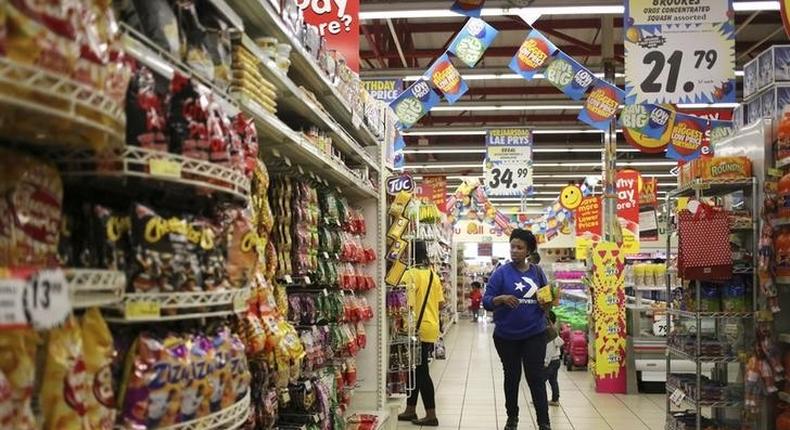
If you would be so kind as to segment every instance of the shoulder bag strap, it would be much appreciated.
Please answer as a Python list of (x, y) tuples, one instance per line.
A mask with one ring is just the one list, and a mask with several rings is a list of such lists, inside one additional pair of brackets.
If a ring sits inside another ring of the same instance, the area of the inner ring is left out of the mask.
[(420, 311), (416, 325), (415, 331), (419, 333), (419, 331), (426, 307), (429, 296), (431, 289), (434, 275), (433, 270), (430, 270), (429, 282), (428, 287), (426, 291), (425, 297)]

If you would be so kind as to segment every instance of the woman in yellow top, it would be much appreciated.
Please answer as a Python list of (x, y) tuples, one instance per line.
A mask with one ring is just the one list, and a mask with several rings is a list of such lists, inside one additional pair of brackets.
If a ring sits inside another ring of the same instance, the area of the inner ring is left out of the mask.
[[(408, 294), (409, 304), (416, 318), (416, 331), (421, 342), (421, 359), (415, 370), (415, 387), (408, 398), (405, 412), (398, 415), (398, 421), (409, 421), (418, 426), (436, 427), (439, 425), (436, 413), (434, 385), (429, 373), (429, 361), (436, 343), (440, 335), (440, 306), (444, 300), (444, 296), (440, 276), (430, 268), (425, 242), (418, 240), (415, 244), (415, 257), (416, 267), (408, 270), (404, 275), (403, 282), (408, 288)], [(427, 417), (421, 419), (417, 419), (416, 408), (418, 397), (421, 393)]]

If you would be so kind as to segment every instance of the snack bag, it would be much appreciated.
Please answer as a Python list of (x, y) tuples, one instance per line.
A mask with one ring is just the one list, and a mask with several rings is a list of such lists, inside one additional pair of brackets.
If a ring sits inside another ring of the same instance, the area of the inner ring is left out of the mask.
[(235, 287), (243, 287), (251, 281), (252, 273), (256, 268), (259, 260), (259, 256), (265, 252), (261, 239), (251, 224), (248, 216), (242, 211), (235, 211), (230, 225), (227, 267), (228, 274), (231, 284)]
[(91, 308), (85, 314), (82, 321), (82, 332), (86, 372), (89, 390), (86, 399), (86, 430), (112, 430), (115, 423), (116, 413), (111, 367), (115, 353), (112, 335), (98, 308)]
[(225, 403), (225, 390), (231, 383), (231, 366), (229, 361), (231, 353), (230, 334), (230, 328), (224, 327), (218, 330), (212, 338), (212, 356), (208, 378), (211, 391), (211, 395), (209, 399), (210, 412), (213, 413), (230, 406), (232, 402)]
[[(16, 330), (0, 331), (0, 371), (4, 376), (10, 389), (10, 396), (6, 395), (3, 397), (10, 398), (11, 412), (7, 411), (8, 400), (0, 403), (0, 427), (17, 430), (37, 430), (36, 420), (31, 407), (31, 402), (35, 381), (35, 367), (37, 336), (32, 330), (23, 330)], [(10, 421), (11, 425), (6, 427), (5, 423)]]
[(0, 371), (0, 428), (6, 428), (10, 429), (15, 428), (15, 419), (16, 413), (14, 410), (13, 393), (13, 389), (10, 382), (2, 371)]
[(249, 389), (251, 376), (249, 370), (245, 350), (245, 346), (241, 339), (235, 334), (231, 334), (229, 339), (230, 345), (230, 353), (229, 358), (231, 378), (231, 383), (225, 387), (225, 392), (223, 396), (223, 404), (230, 405), (237, 402), (242, 399)]
[(43, 426), (44, 430), (81, 430), (86, 426), (87, 401), (90, 391), (90, 384), (83, 353), (82, 333), (76, 319), (72, 316), (59, 328), (52, 329), (49, 334), (46, 363), (43, 378), (43, 384), (40, 396), (40, 401), (44, 419)]
[(209, 372), (208, 366), (211, 353), (212, 345), (209, 339), (202, 335), (196, 335), (187, 340), (187, 346), (189, 350), (186, 379), (182, 393), (180, 415), (180, 423), (191, 421), (208, 414), (211, 395), (209, 382), (208, 378)]
[(126, 144), (166, 152), (168, 148), (167, 123), (163, 98), (157, 91), (155, 78), (151, 70), (140, 65), (129, 82), (126, 95), (126, 116), (127, 120), (126, 135)]

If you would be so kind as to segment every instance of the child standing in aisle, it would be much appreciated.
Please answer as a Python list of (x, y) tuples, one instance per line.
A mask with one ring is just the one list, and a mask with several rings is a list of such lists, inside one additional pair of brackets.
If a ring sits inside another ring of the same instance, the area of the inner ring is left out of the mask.
[(471, 283), (472, 289), (470, 296), (471, 302), (470, 308), (472, 312), (473, 321), (478, 322), (479, 316), (482, 299), (481, 282), (475, 281)]
[(551, 387), (552, 395), (549, 405), (554, 406), (559, 406), (559, 396), (558, 373), (561, 363), (560, 359), (562, 346), (564, 342), (558, 333), (556, 326), (556, 316), (553, 311), (549, 311), (548, 317), (549, 321), (546, 332), (547, 340), (545, 363), (546, 378)]

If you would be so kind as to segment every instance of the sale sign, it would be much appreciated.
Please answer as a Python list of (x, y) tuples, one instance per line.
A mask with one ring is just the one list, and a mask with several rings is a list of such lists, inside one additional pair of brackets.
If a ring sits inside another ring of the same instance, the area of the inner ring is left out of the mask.
[(415, 124), (435, 106), (440, 102), (439, 96), (425, 80), (418, 80), (413, 84), (396, 99), (390, 105), (396, 116), (402, 128), (410, 128)]
[(586, 99), (584, 107), (578, 115), (578, 119), (597, 129), (606, 130), (609, 128), (611, 121), (615, 116), (619, 107), (623, 101), (623, 91), (611, 84), (601, 80), (597, 79), (594, 87)]
[(493, 42), (499, 32), (496, 29), (481, 19), (473, 17), (469, 19), (462, 29), (455, 37), (447, 50), (454, 55), (470, 67), (474, 67), (482, 57), (484, 53)]
[(443, 93), (448, 103), (453, 104), (468, 91), (468, 87), (458, 71), (451, 62), (446, 53), (438, 58), (426, 73), (427, 76), (438, 90)]
[(487, 149), (484, 165), (484, 177), (485, 191), (488, 196), (524, 196), (533, 185), (532, 168), (532, 133), (530, 129), (522, 128), (510, 128), (508, 129), (492, 129), (487, 132), (486, 141)]
[(622, 251), (627, 254), (634, 254), (639, 252), (639, 227), (640, 197), (638, 188), (640, 180), (640, 175), (638, 171), (631, 170), (618, 171), (615, 179), (617, 198), (617, 216), (622, 229), (623, 237)]
[(592, 252), (592, 286), (591, 291), (594, 296), (592, 313), (594, 338), (593, 345), (596, 357), (592, 371), (595, 378), (596, 393), (626, 393), (626, 334), (625, 277), (624, 273), (626, 252), (616, 243), (603, 241), (594, 245)]
[(598, 196), (591, 196), (583, 199), (580, 206), (575, 211), (576, 249), (576, 258), (581, 260), (586, 259), (587, 250), (589, 246), (601, 239), (602, 231), (602, 209), (601, 198)]
[(441, 212), (446, 212), (447, 180), (446, 176), (424, 176), (417, 188), (417, 195), (422, 198), (433, 202)]
[(362, 84), (372, 97), (383, 102), (389, 103), (396, 99), (403, 91), (403, 79), (363, 79)]
[(674, 123), (675, 112), (671, 109), (651, 104), (625, 105), (620, 115), (619, 124), (622, 128), (627, 142), (644, 153), (660, 153), (665, 151), (669, 141)]
[(341, 53), (349, 67), (356, 72), (360, 72), (359, 43), (360, 30), (359, 23), (360, 0), (296, 0), (297, 4), (304, 14), (305, 23), (317, 27), (321, 35), (325, 37), (327, 48)]
[(531, 80), (535, 74), (543, 69), (548, 63), (551, 56), (557, 51), (557, 47), (540, 33), (536, 30), (532, 30), (527, 37), (509, 64), (509, 68), (516, 73), (522, 76), (524, 79)]
[(553, 85), (569, 97), (575, 100), (580, 100), (584, 95), (595, 80), (594, 74), (586, 68), (564, 53), (559, 50), (545, 70), (546, 79)]
[(702, 155), (706, 135), (708, 128), (708, 120), (690, 115), (676, 113), (674, 126), (672, 130), (669, 146), (667, 150), (667, 157), (677, 160), (681, 160), (686, 162), (694, 160)]
[(626, 100), (627, 104), (644, 103), (720, 103), (735, 101), (735, 27), (732, 1), (714, 0), (697, 0), (693, 2), (658, 2), (664, 4), (656, 6), (654, 0), (626, 0), (625, 47)]

